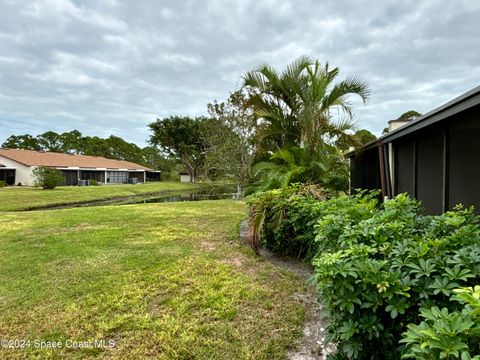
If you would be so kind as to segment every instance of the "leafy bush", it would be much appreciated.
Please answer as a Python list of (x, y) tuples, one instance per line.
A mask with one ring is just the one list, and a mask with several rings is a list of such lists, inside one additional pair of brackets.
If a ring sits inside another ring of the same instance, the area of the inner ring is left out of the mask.
[(479, 348), (480, 311), (479, 307), (480, 289), (470, 290), (464, 288), (480, 284), (480, 228), (472, 207), (464, 210), (461, 206), (440, 216), (422, 216), (420, 203), (403, 194), (380, 205), (377, 193), (360, 193), (354, 196), (340, 196), (329, 199), (325, 192), (312, 192), (312, 187), (297, 185), (249, 197), (250, 225), (254, 245), (262, 245), (281, 254), (310, 258), (315, 268), (315, 278), (321, 298), (330, 319), (325, 341), (338, 344), (335, 359), (397, 359), (402, 358), (435, 359), (470, 359)]
[(41, 188), (46, 189), (53, 189), (57, 186), (62, 184), (64, 180), (63, 173), (59, 170), (54, 168), (44, 167), (38, 167), (33, 170), (33, 175), (35, 179), (34, 182), (35, 186), (43, 187)]
[(408, 331), (404, 333), (404, 338), (399, 342), (407, 344), (407, 350), (402, 358), (429, 359), (446, 359), (455, 358), (480, 360), (480, 354), (472, 357), (471, 351), (480, 350), (480, 286), (464, 288), (452, 290), (455, 294), (451, 299), (465, 305), (462, 312), (457, 311), (451, 312), (446, 308), (440, 310), (437, 306), (430, 309), (422, 309), (421, 313), (421, 317), (425, 319), (420, 325), (408, 324)]
[[(318, 256), (312, 261), (315, 267), (315, 276), (322, 299), (331, 321), (327, 329), (327, 340), (337, 343), (336, 359), (398, 359), (403, 352), (407, 357), (416, 349), (411, 341), (407, 346), (399, 343), (409, 323), (418, 323), (421, 315), (434, 306), (456, 312), (461, 311), (459, 303), (448, 301), (454, 288), (477, 285), (480, 271), (480, 229), (472, 209), (457, 209), (439, 216), (421, 216), (420, 204), (404, 195), (399, 195), (395, 199), (384, 202), (383, 208), (376, 206), (373, 197), (365, 199), (360, 196), (330, 200), (335, 206), (319, 220), (316, 227)], [(435, 359), (434, 352), (428, 352), (424, 359)], [(454, 352), (449, 352), (450, 358), (454, 358)]]
[(286, 255), (311, 258), (316, 252), (314, 237), (314, 226), (321, 214), (323, 201), (329, 196), (324, 190), (314, 185), (305, 185), (295, 184), (290, 186), (250, 196), (247, 200), (249, 207), (250, 244), (257, 250), (260, 244), (275, 252)]
[(5, 181), (0, 181), (0, 188), (6, 187), (7, 185)]
[(93, 179), (91, 180), (90, 181), (90, 185), (93, 186), (97, 186), (100, 184), (96, 181), (98, 180)]

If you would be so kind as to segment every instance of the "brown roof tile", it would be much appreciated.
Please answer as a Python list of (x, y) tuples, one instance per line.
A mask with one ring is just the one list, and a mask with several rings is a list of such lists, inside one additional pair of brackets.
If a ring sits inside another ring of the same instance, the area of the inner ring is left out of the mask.
[(144, 166), (131, 162), (120, 160), (116, 160), (93, 156), (81, 155), (73, 155), (61, 153), (36, 151), (17, 149), (0, 149), (0, 156), (7, 158), (28, 166), (68, 167), (89, 168), (125, 169), (132, 170), (152, 170)]

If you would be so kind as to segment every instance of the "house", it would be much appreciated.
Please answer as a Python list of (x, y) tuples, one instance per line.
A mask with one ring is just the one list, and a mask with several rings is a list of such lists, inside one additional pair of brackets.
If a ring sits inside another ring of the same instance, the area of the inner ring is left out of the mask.
[(347, 154), (350, 160), (350, 181), (351, 189), (380, 189), (384, 197), (391, 197), (405, 192), (422, 201), (427, 214), (438, 214), (451, 209), (457, 204), (474, 205), (478, 214), (480, 214), (480, 167), (478, 163), (477, 152), (480, 148), (480, 86), (479, 86), (428, 113), (398, 127), (376, 140), (366, 145), (358, 152), (352, 151)]
[(63, 173), (64, 179), (64, 185), (78, 185), (81, 180), (94, 180), (99, 183), (108, 184), (114, 184), (132, 182), (137, 182), (141, 183), (146, 182), (149, 172), (156, 173), (147, 167), (127, 161), (109, 159), (102, 157), (79, 155), (51, 152), (35, 151), (19, 149), (0, 149), (0, 180), (6, 181), (7, 185), (16, 185), (18, 184), (32, 186), (34, 181), (33, 171), (36, 167), (45, 166), (59, 169)]

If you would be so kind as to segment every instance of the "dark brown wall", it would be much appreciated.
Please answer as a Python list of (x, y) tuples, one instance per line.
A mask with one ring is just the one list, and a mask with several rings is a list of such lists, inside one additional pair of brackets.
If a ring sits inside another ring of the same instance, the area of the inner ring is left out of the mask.
[(421, 200), (427, 214), (438, 214), (451, 209), (457, 204), (474, 205), (478, 214), (480, 214), (480, 168), (477, 154), (480, 149), (480, 107), (476, 106), (436, 124), (394, 141), (395, 183), (394, 195), (405, 192)]
[(378, 148), (374, 148), (365, 151), (353, 158), (351, 158), (350, 166), (351, 178), (351, 190), (359, 189), (376, 190), (381, 188), (380, 170)]
[[(460, 203), (466, 206), (475, 205), (476, 213), (480, 215), (480, 163), (479, 159), (480, 151), (480, 104), (433, 125), (397, 139), (393, 141), (394, 164), (394, 195), (406, 192), (422, 201), (426, 214), (438, 214), (451, 209), (456, 205)], [(378, 149), (374, 148), (366, 151), (359, 156), (351, 160), (351, 185), (352, 189), (360, 188), (365, 189), (381, 189)]]
[(480, 150), (480, 106), (466, 112), (461, 116), (453, 117), (449, 123), (449, 149), (448, 154), (449, 170), (448, 174), (449, 188), (448, 205), (451, 208), (457, 204), (461, 203), (467, 206), (472, 205), (476, 207), (478, 213), (480, 213), (480, 164), (479, 160)]

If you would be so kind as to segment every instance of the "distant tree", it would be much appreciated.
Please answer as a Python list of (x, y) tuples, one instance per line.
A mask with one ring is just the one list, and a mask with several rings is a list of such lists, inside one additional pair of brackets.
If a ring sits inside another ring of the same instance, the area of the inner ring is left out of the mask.
[(410, 110), (408, 111), (403, 113), (398, 119), (405, 120), (412, 120), (416, 118), (421, 116), (422, 114), (414, 110)]
[(64, 178), (62, 172), (58, 169), (46, 167), (38, 167), (33, 170), (34, 182), (35, 186), (43, 187), (41, 188), (46, 189), (55, 189), (59, 185), (63, 184)]
[(213, 169), (221, 171), (228, 177), (235, 179), (237, 186), (237, 194), (241, 195), (243, 185), (250, 176), (250, 170), (254, 157), (255, 150), (254, 127), (254, 117), (252, 109), (247, 105), (247, 101), (245, 96), (240, 90), (231, 94), (227, 101), (221, 103), (215, 102), (208, 104), (208, 112), (211, 117), (202, 131), (202, 135), (205, 143), (205, 165), (207, 169)]
[(83, 154), (85, 145), (85, 140), (81, 132), (77, 130), (72, 130), (74, 131), (66, 132), (62, 133), (60, 136), (62, 144), (63, 152), (73, 154)]
[(372, 141), (377, 139), (377, 138), (374, 134), (369, 131), (365, 129), (361, 129), (357, 131), (356, 131), (354, 135), (354, 137), (358, 140), (361, 145), (364, 145)]
[(170, 156), (174, 157), (180, 160), (185, 167), (190, 176), (192, 183), (196, 180), (199, 173), (204, 164), (204, 144), (201, 132), (201, 123), (208, 119), (202, 117), (196, 118), (177, 116), (172, 116), (164, 119), (157, 119), (157, 121), (150, 124), (149, 126), (152, 131), (150, 138), (150, 144), (158, 148), (163, 152)]
[(61, 152), (65, 149), (63, 149), (63, 144), (61, 136), (57, 133), (52, 131), (48, 131), (44, 133), (37, 136), (37, 139), (40, 146), (42, 150), (56, 152)]
[(90, 137), (89, 135), (84, 138), (84, 146), (83, 144), (82, 154), (86, 155), (95, 156), (100, 156), (110, 158), (112, 157), (111, 151), (109, 146), (105, 140), (97, 136)]
[(160, 170), (162, 179), (167, 180), (178, 180), (180, 171), (183, 171), (183, 169), (179, 170), (177, 169), (180, 164), (179, 160), (173, 157), (164, 154), (157, 148), (153, 146), (148, 146), (142, 149), (143, 155), (145, 159), (145, 165), (155, 170)]
[(343, 136), (336, 141), (336, 145), (341, 151), (345, 151), (352, 147), (358, 148), (378, 138), (369, 131), (365, 129), (360, 129), (352, 135), (345, 139)]
[(111, 158), (129, 161), (142, 164), (145, 163), (145, 158), (142, 149), (135, 144), (134, 143), (130, 143), (119, 137), (112, 135), (108, 138), (105, 141), (109, 149), (109, 153)]
[(1, 147), (6, 148), (14, 149), (15, 148), (29, 150), (41, 150), (41, 146), (38, 142), (38, 139), (28, 134), (23, 135), (12, 135), (3, 143)]

